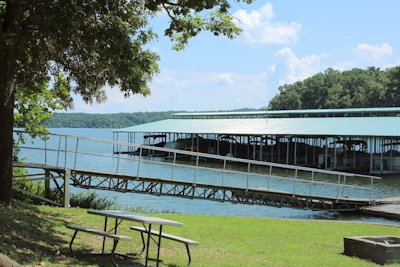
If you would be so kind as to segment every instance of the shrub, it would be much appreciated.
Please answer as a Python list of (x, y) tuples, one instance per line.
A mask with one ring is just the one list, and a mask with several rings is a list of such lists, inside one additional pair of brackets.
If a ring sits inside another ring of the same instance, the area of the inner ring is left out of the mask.
[[(45, 186), (43, 181), (32, 181), (27, 177), (22, 176), (28, 173), (27, 172), (26, 169), (20, 168), (13, 168), (13, 176), (18, 177), (18, 181), (14, 181), (13, 192), (13, 197), (16, 199), (21, 200), (26, 202), (31, 201), (36, 204), (40, 203), (43, 201), (21, 191), (22, 190), (27, 192), (31, 194), (43, 197), (45, 196)], [(48, 198), (54, 201), (61, 201), (60, 197), (57, 196), (55, 190), (50, 190)]]
[(70, 205), (73, 207), (77, 207), (95, 209), (108, 209), (115, 205), (115, 198), (106, 197), (98, 195), (95, 191), (89, 191), (85, 192), (80, 192), (72, 195), (70, 199)]

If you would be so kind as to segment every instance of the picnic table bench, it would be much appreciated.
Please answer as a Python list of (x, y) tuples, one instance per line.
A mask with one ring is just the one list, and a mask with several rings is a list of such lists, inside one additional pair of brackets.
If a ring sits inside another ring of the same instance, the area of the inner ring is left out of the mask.
[[(117, 265), (114, 260), (115, 251), (119, 241), (122, 240), (129, 240), (133, 239), (129, 236), (117, 234), (120, 223), (125, 220), (142, 224), (145, 227), (140, 227), (134, 226), (130, 227), (132, 230), (139, 231), (141, 235), (143, 247), (142, 251), (141, 251), (135, 255), (139, 255), (145, 252), (145, 266), (148, 266), (149, 256), (150, 238), (157, 244), (157, 249), (156, 266), (158, 267), (160, 262), (159, 258), (162, 238), (168, 239), (185, 244), (189, 261), (186, 266), (189, 266), (191, 262), (191, 257), (189, 247), (189, 245), (198, 245), (199, 243), (195, 241), (174, 235), (163, 233), (163, 226), (183, 226), (182, 223), (170, 220), (149, 216), (137, 214), (128, 211), (108, 210), (89, 210), (88, 214), (98, 215), (104, 217), (104, 230), (100, 230), (76, 225), (67, 225), (66, 227), (75, 231), (71, 240), (69, 247), (71, 253), (73, 253), (72, 246), (78, 232), (85, 232), (91, 234), (98, 235), (103, 237), (103, 244), (102, 255), (104, 252), (106, 238), (114, 240), (111, 255), (111, 260), (113, 265)], [(115, 226), (109, 231), (107, 231), (108, 219), (109, 218), (115, 219)], [(152, 230), (152, 226), (157, 225), (159, 226), (159, 231)], [(147, 240), (145, 243), (144, 234), (147, 234)], [(157, 240), (151, 236), (158, 236)]]
[[(181, 243), (185, 244), (187, 252), (188, 258), (188, 262), (186, 266), (190, 266), (191, 261), (191, 257), (189, 247), (189, 245), (197, 245), (200, 243), (199, 242), (185, 238), (178, 236), (162, 232), (160, 237), (164, 238)], [(144, 233), (148, 234), (150, 233), (151, 235), (160, 236), (160, 232), (155, 230), (150, 230), (144, 227), (134, 226), (133, 226), (129, 229), (134, 230), (140, 232), (142, 241), (143, 248), (139, 254), (143, 253), (145, 249), (145, 246)]]
[(111, 254), (111, 260), (114, 265), (117, 265), (114, 260), (114, 256), (115, 250), (120, 240), (132, 240), (132, 238), (128, 236), (116, 234), (105, 231), (100, 230), (76, 225), (67, 225), (66, 227), (75, 231), (69, 245), (69, 249), (71, 253), (74, 253), (72, 247), (72, 245), (78, 232), (84, 232), (95, 235), (102, 236), (106, 238), (114, 239), (112, 250), (110, 256)]

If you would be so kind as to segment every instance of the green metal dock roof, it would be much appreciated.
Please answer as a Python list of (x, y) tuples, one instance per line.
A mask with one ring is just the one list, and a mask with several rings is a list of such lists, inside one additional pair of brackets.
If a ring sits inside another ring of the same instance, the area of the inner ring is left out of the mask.
[(168, 133), (207, 134), (253, 135), (279, 135), (302, 136), (338, 136), (393, 137), (400, 137), (400, 117), (394, 116), (390, 117), (351, 117), (293, 118), (249, 118), (245, 119), (241, 118), (235, 119), (170, 119), (139, 125), (116, 130), (114, 132)]
[(382, 107), (378, 108), (361, 108), (339, 109), (318, 109), (296, 110), (277, 110), (251, 111), (219, 112), (200, 112), (176, 113), (171, 116), (176, 119), (182, 119), (227, 118), (250, 118), (283, 117), (343, 117), (350, 116), (348, 117), (357, 116), (389, 116), (395, 116), (400, 114), (400, 107)]

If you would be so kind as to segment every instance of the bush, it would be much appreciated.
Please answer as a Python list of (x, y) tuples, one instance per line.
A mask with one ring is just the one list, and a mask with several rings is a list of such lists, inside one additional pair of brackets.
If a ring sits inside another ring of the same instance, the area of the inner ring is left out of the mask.
[[(27, 177), (23, 177), (27, 173), (26, 169), (18, 168), (14, 168), (13, 172), (13, 176), (18, 176), (18, 182), (15, 183), (13, 187), (13, 198), (26, 202), (30, 202), (36, 204), (44, 202), (38, 198), (32, 197), (30, 194), (36, 195), (41, 197), (45, 197), (45, 186), (43, 181), (32, 181)], [(82, 192), (71, 195), (70, 202), (71, 207), (77, 207), (95, 209), (108, 209), (115, 205), (115, 198), (104, 197), (100, 196), (94, 191), (90, 191), (86, 192)], [(62, 202), (62, 196), (56, 195), (56, 188), (50, 190), (48, 198), (56, 202)], [(19, 191), (22, 190), (29, 193), (29, 194)]]
[(108, 209), (115, 205), (115, 198), (106, 197), (100, 196), (94, 191), (90, 191), (86, 192), (82, 192), (71, 195), (70, 202), (71, 207), (89, 208), (92, 209)]
[[(24, 177), (23, 175), (27, 174), (26, 169), (20, 168), (13, 168), (13, 176), (18, 178), (18, 182), (15, 182), (13, 186), (13, 197), (16, 199), (21, 200), (26, 202), (31, 201), (36, 204), (40, 203), (43, 201), (31, 196), (30, 195), (20, 191), (21, 190), (25, 191), (31, 194), (43, 197), (45, 196), (45, 186), (43, 181), (30, 181), (28, 177)], [(62, 201), (57, 196), (55, 190), (52, 190), (48, 193), (50, 194), (48, 198), (54, 201)]]

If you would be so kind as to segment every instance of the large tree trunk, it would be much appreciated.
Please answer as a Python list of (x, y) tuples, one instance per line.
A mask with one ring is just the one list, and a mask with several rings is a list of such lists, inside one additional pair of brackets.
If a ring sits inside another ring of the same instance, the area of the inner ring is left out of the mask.
[(1, 22), (0, 43), (0, 202), (6, 205), (10, 205), (12, 200), (12, 170), (13, 148), (13, 136), (14, 108), (17, 66), (17, 57), (19, 34), (19, 24), (21, 17), (21, 4), (19, 0), (7, 0), (4, 14)]
[[(12, 200), (12, 165), (13, 143), (13, 124), (14, 94), (14, 90), (11, 88), (4, 88), (1, 80), (0, 82), (0, 128), (1, 126), (0, 133), (0, 202), (6, 205), (10, 205)], [(6, 94), (11, 91), (11, 95)], [(1, 76), (0, 80), (3, 78)]]

